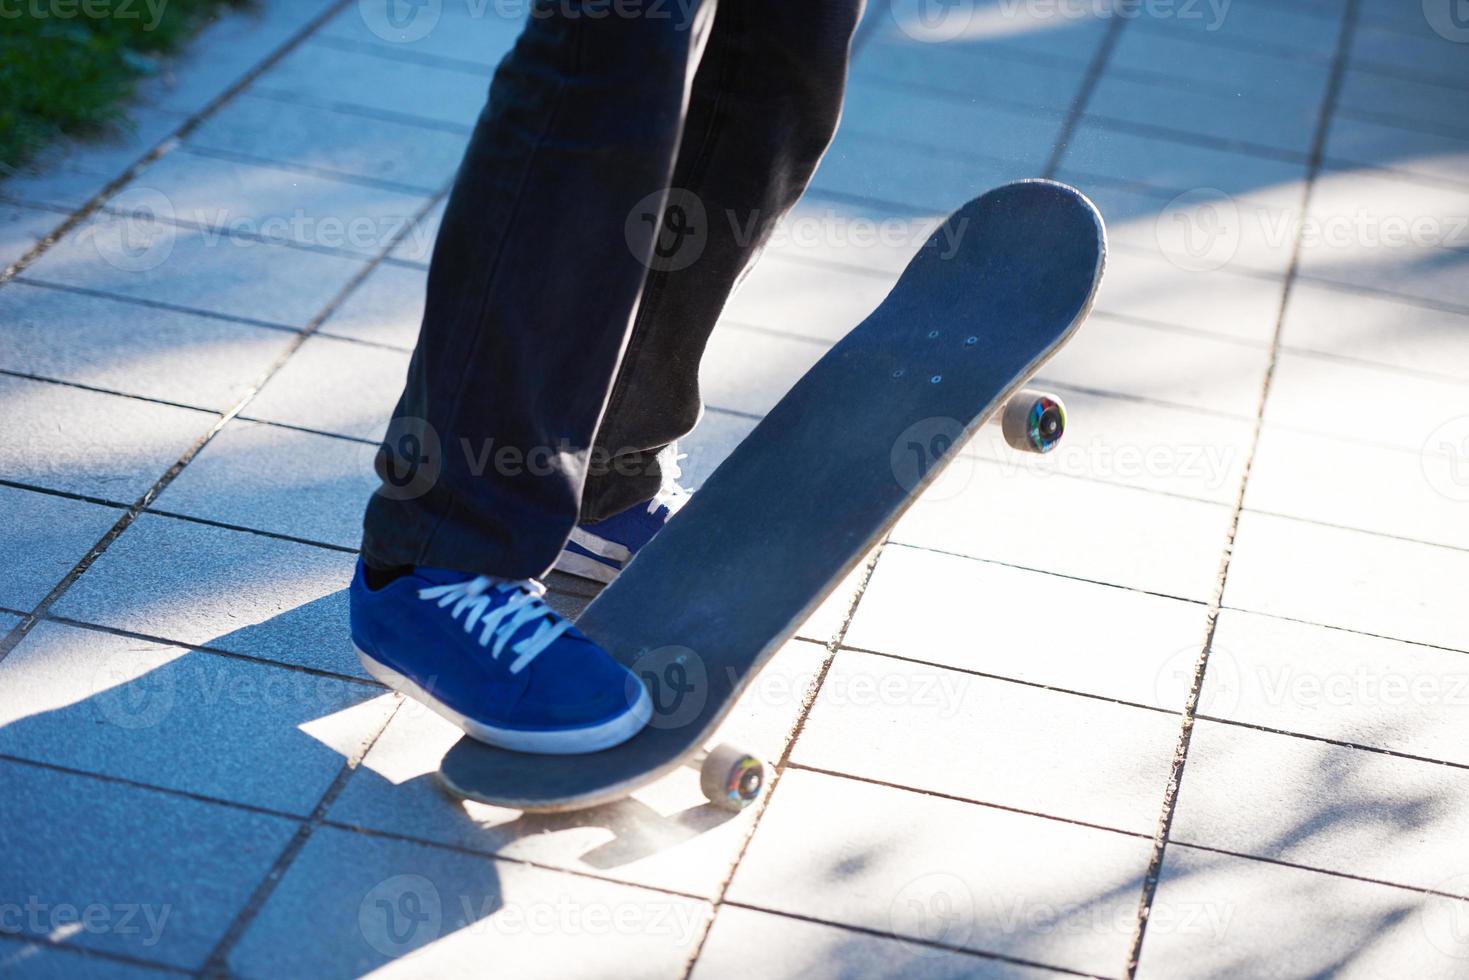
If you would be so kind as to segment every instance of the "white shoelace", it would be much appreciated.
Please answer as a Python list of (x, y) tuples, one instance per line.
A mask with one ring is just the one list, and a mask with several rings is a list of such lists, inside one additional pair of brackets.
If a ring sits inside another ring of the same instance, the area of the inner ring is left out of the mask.
[[(571, 622), (561, 618), (542, 601), (546, 586), (535, 580), (497, 583), (493, 578), (482, 576), (463, 582), (420, 589), (417, 595), (425, 601), (437, 600), (439, 608), (453, 606), (449, 616), (457, 620), (461, 612), (466, 612), (463, 629), (472, 634), (478, 624), (481, 628), (478, 644), (487, 647), (493, 637), (492, 658), (497, 659), (512, 636), (522, 627), (537, 620), (541, 620), (534, 633), (514, 644), (510, 649), (518, 655), (508, 668), (512, 674), (519, 672), (556, 639), (571, 628)], [(491, 611), (492, 592), (515, 592), (505, 604)]]
[(687, 457), (686, 453), (668, 452), (661, 462), (663, 478), (661, 487), (657, 495), (648, 502), (647, 509), (648, 514), (655, 514), (660, 507), (667, 507), (671, 516), (676, 513), (690, 498), (692, 492), (676, 483), (682, 474), (679, 462)]

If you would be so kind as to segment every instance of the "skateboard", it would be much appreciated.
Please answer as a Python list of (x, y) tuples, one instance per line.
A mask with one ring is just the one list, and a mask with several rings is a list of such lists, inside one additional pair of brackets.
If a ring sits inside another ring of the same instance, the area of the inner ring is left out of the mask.
[(583, 611), (576, 626), (625, 664), (653, 696), (654, 714), (646, 728), (619, 746), (583, 755), (537, 755), (499, 749), (463, 736), (443, 757), (438, 775), (449, 790), (463, 798), (528, 811), (570, 811), (618, 800), (685, 764), (698, 767), (705, 797), (722, 808), (738, 809), (758, 798), (766, 776), (759, 756), (729, 744), (705, 749), (719, 724), (756, 674), (856, 565), (863, 560), (983, 423), (998, 419), (1007, 444), (1026, 451), (1047, 452), (1065, 432), (1065, 411), (1059, 398), (1022, 387), (1084, 321), (1102, 276), (1106, 249), (1104, 225), (1094, 206), (1077, 190), (1049, 180), (1027, 180), (1000, 186), (957, 209), (917, 253), (882, 303), (805, 374), (703, 484), (673, 519)]

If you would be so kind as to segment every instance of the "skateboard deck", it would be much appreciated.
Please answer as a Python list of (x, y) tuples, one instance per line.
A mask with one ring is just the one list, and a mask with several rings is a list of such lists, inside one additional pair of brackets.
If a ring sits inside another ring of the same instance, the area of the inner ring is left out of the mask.
[[(1073, 187), (1034, 179), (1005, 185), (959, 207), (916, 254), (882, 304), (810, 369), (691, 497), (685, 506), (578, 618), (576, 626), (632, 670), (653, 693), (654, 715), (647, 727), (622, 745), (584, 755), (536, 755), (498, 749), (464, 736), (442, 759), (439, 777), (453, 793), (478, 801), (530, 811), (573, 810), (617, 800), (695, 758), (756, 673), (877, 543), (972, 434), (1004, 405), (1085, 320), (1102, 275), (1106, 246), (1102, 220), (1093, 205)], [(705, 765), (705, 792), (715, 802), (720, 791), (740, 803), (759, 794), (760, 762), (721, 747)]]

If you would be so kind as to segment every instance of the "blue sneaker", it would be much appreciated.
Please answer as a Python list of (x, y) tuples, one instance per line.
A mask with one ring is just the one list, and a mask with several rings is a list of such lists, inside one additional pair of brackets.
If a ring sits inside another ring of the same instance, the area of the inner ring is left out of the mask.
[(580, 524), (573, 529), (570, 537), (553, 566), (555, 570), (604, 583), (612, 582), (631, 559), (667, 522), (687, 502), (690, 492), (670, 481), (661, 492), (646, 504), (640, 504), (598, 522)]
[(593, 752), (621, 743), (642, 729), (653, 713), (649, 692), (634, 675), (542, 602), (545, 587), (531, 579), (508, 583), (446, 570), (416, 568), (375, 590), (368, 585), (364, 563), (360, 559), (350, 590), (350, 629), (358, 655), (367, 672), (387, 686), (427, 705), (481, 742), (524, 752), (558, 754)]

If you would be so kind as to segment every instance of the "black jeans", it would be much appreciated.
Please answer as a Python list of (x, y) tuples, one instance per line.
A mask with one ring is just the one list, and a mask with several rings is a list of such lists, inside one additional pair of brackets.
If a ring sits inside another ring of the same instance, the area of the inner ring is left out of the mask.
[(422, 565), (516, 578), (545, 574), (577, 521), (597, 521), (654, 496), (661, 484), (658, 452), (693, 428), (702, 410), (697, 373), (708, 337), (731, 291), (781, 217), (800, 196), (838, 124), (851, 40), (863, 0), (734, 0), (618, 6), (601, 0), (538, 0), (516, 45), (499, 66), (447, 204), (429, 270), (425, 315), (404, 391), (375, 464), (382, 483), (366, 509), (363, 554), (376, 566)]

